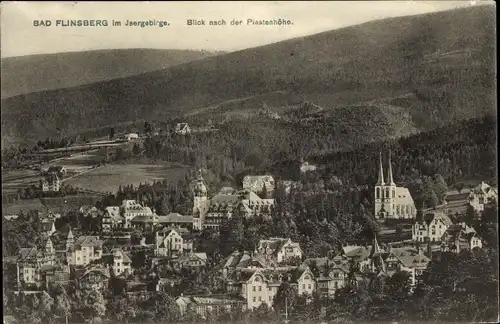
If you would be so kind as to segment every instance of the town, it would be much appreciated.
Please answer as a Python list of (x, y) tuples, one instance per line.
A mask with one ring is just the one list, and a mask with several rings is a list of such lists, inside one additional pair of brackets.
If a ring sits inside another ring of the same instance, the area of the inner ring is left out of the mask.
[[(252, 3), (110, 2), (10, 2), (2, 7), (2, 29), (2, 134), (1, 138), (3, 307), (4, 324), (176, 324), (212, 323), (245, 324), (456, 323), (499, 322), (498, 163), (496, 84), (496, 7), (487, 1), (371, 1), (338, 1)], [(126, 28), (122, 26), (156, 26), (168, 28)]]
[[(299, 181), (277, 180), (270, 174), (244, 176), (240, 188), (224, 187), (209, 191), (202, 169), (197, 170), (189, 186), (192, 196), (189, 213), (183, 215), (177, 212), (162, 214), (137, 199), (123, 199), (119, 205), (98, 204), (79, 206), (77, 222), (57, 213), (32, 211), (18, 215), (4, 215), (3, 222), (36, 222), (38, 246), (20, 246), (17, 255), (4, 258), (4, 270), (10, 268), (13, 280), (5, 288), (12, 304), (19, 298), (52, 298), (47, 292), (60, 291), (90, 293), (97, 292), (106, 298), (126, 298), (130, 303), (147, 300), (161, 292), (171, 295), (169, 319), (197, 319), (214, 320), (236, 309), (240, 312), (267, 312), (278, 309), (282, 317), (292, 316), (294, 303), (319, 303), (317, 316), (326, 316), (328, 300), (334, 299), (342, 290), (402, 275), (408, 294), (414, 293), (430, 263), (450, 253), (455, 254), (483, 249), (483, 240), (474, 227), (486, 211), (496, 205), (498, 190), (483, 182), (472, 188), (446, 191), (442, 203), (430, 208), (417, 208), (409, 189), (396, 185), (390, 150), (384, 166), (382, 151), (378, 157), (377, 181), (372, 186), (374, 200), (372, 213), (379, 230), (369, 229), (369, 244), (345, 241), (341, 246), (322, 255), (309, 255), (301, 244), (285, 234), (279, 237), (270, 236), (254, 240), (250, 248), (211, 252), (204, 242), (214, 235), (221, 236), (227, 225), (257, 221), (261, 223), (279, 218), (281, 206), (302, 186)], [(60, 191), (60, 178), (65, 178), (65, 167), (52, 167), (47, 170), (40, 187), (44, 193)], [(299, 167), (299, 172), (304, 175), (316, 172), (318, 166), (304, 162)], [(190, 133), (189, 125), (177, 124), (175, 132), (183, 137)], [(71, 314), (66, 309), (65, 318)]]

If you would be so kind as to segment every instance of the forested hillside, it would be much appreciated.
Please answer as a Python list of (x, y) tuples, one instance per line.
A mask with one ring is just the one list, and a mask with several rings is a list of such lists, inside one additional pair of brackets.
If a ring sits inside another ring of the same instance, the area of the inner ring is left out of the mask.
[[(375, 115), (385, 105), (397, 106), (412, 117), (411, 124), (419, 130), (428, 130), (455, 120), (479, 117), (487, 113), (495, 113), (495, 80), (494, 57), (495, 13), (494, 6), (476, 6), (468, 8), (415, 16), (385, 19), (213, 57), (142, 75), (72, 88), (40, 92), (8, 98), (2, 101), (2, 140), (38, 140), (47, 136), (53, 137), (59, 128), (67, 136), (87, 129), (140, 119), (163, 120), (169, 116), (199, 111), (231, 101), (276, 92), (284, 93), (292, 103), (298, 99), (311, 102), (328, 110), (373, 102)], [(254, 102), (258, 107), (267, 99)]]
[(133, 49), (115, 49), (111, 50), (101, 50), (32, 55), (16, 57), (1, 58), (2, 78), (1, 99), (17, 95), (49, 90), (72, 87), (141, 74), (167, 68), (176, 65), (213, 56), (215, 53), (205, 51), (183, 50)]

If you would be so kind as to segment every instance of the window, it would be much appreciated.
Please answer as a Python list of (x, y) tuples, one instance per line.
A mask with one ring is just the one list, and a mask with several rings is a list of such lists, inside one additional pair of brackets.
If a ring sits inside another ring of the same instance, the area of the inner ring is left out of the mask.
[(256, 302), (256, 297), (253, 297), (253, 302)]
[(337, 289), (338, 287), (338, 283), (336, 280), (334, 283), (334, 288)]
[(386, 193), (385, 194), (388, 199), (390, 197), (390, 193), (389, 188), (386, 188)]
[(380, 198), (380, 188), (376, 188), (376, 198)]
[(257, 287), (259, 288), (258, 291), (262, 291), (261, 287), (262, 288), (261, 286)]
[(308, 289), (311, 289), (311, 284), (308, 284)]
[(254, 293), (256, 290), (256, 286), (252, 286)]

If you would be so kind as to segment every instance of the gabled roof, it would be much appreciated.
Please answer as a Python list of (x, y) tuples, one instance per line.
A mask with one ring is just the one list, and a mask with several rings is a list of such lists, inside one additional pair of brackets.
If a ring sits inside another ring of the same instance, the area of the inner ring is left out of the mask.
[(258, 245), (258, 249), (264, 253), (268, 250), (274, 255), (278, 253), (285, 245), (289, 244), (294, 247), (296, 247), (300, 249), (300, 247), (299, 243), (292, 242), (289, 238), (271, 238), (267, 240), (260, 240)]
[(207, 259), (207, 257), (206, 253), (192, 253), (188, 255), (183, 255), (176, 259), (178, 260), (175, 260), (179, 263), (187, 262), (188, 261), (197, 259), (202, 261), (206, 263)]
[(104, 267), (100, 266), (95, 266), (95, 267), (80, 269), (76, 269), (75, 272), (75, 279), (80, 280), (86, 276), (91, 273), (97, 273), (107, 278), (110, 278), (110, 273), (109, 268)]
[(170, 226), (162, 229), (157, 232), (160, 233), (164, 233), (168, 235), (171, 231), (175, 231), (182, 236), (189, 235), (190, 233), (191, 232), (187, 229), (182, 227), (174, 227)]
[(193, 216), (185, 216), (178, 213), (170, 213), (165, 216), (158, 216), (158, 222), (161, 223), (192, 223), (193, 221)]
[(453, 224), (453, 223), (449, 217), (445, 213), (439, 212), (433, 212), (429, 213), (426, 213), (423, 217), (426, 224), (429, 225), (435, 220), (442, 222), (444, 225), (449, 226)]
[(53, 172), (62, 172), (65, 168), (62, 166), (50, 166), (48, 170), (46, 171), (50, 173)]
[(104, 242), (98, 238), (100, 237), (94, 236), (80, 236), (80, 238), (79, 236), (75, 242), (74, 247), (75, 248), (79, 248), (85, 246), (92, 246), (98, 248), (102, 248), (103, 243)]
[(111, 250), (111, 255), (113, 255), (113, 256), (118, 253), (122, 255), (122, 259), (124, 263), (131, 263), (131, 259), (130, 258), (122, 249), (118, 248), (115, 248)]

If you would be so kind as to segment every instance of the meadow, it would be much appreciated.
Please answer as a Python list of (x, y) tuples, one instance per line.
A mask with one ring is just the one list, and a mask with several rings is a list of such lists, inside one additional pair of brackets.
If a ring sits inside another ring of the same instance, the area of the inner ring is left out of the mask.
[(141, 163), (133, 164), (109, 164), (87, 173), (72, 178), (65, 181), (65, 183), (73, 187), (100, 192), (107, 192), (114, 193), (118, 190), (119, 186), (132, 185), (136, 186), (140, 184), (149, 183), (166, 180), (169, 182), (174, 183), (183, 178), (186, 171), (187, 167), (183, 165), (175, 163), (164, 162), (156, 164), (145, 164)]

